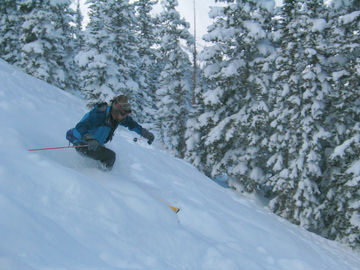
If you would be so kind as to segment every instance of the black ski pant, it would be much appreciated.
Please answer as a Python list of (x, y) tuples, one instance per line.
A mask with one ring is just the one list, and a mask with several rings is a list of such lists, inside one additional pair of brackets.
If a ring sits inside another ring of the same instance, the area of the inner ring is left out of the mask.
[[(80, 154), (88, 157), (101, 162), (105, 167), (107, 170), (111, 170), (114, 164), (116, 157), (116, 156), (115, 152), (103, 146), (99, 146), (95, 151), (90, 150), (86, 147), (79, 147), (75, 148), (77, 152), (81, 153)], [(79, 144), (73, 144), (76, 145), (81, 145)]]

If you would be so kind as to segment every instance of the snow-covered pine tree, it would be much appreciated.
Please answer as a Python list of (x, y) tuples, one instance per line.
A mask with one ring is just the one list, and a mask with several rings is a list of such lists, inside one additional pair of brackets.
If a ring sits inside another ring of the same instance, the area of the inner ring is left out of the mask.
[(23, 22), (20, 30), (21, 34), (20, 40), (21, 42), (21, 58), (16, 64), (22, 68), (26, 72), (36, 77), (44, 80), (63, 89), (68, 89), (68, 80), (67, 76), (68, 72), (66, 64), (67, 58), (73, 48), (70, 46), (72, 45), (73, 33), (71, 24), (73, 21), (73, 11), (70, 7), (72, 1), (68, 0), (49, 1), (51, 0), (28, 0), (19, 3)]
[(74, 22), (75, 24), (73, 28), (73, 35), (72, 46), (71, 44), (72, 49), (69, 53), (65, 63), (67, 67), (68, 73), (68, 82), (70, 89), (75, 91), (79, 91), (80, 87), (79, 76), (81, 71), (79, 66), (75, 60), (75, 58), (84, 46), (85, 41), (84, 40), (84, 33), (82, 29), (83, 20), (83, 16), (80, 7), (80, 0), (77, 0), (76, 4), (76, 8), (74, 14)]
[(296, 218), (302, 226), (313, 231), (317, 231), (322, 227), (322, 220), (320, 214), (315, 210), (320, 201), (321, 193), (320, 186), (324, 178), (324, 171), (326, 171), (325, 162), (326, 158), (324, 144), (332, 134), (329, 131), (330, 127), (326, 124), (327, 114), (329, 104), (331, 89), (329, 82), (330, 75), (327, 72), (327, 63), (326, 58), (328, 50), (327, 41), (328, 25), (326, 20), (327, 14), (323, 1), (313, 0), (308, 0), (303, 3), (301, 12), (306, 14), (303, 29), (307, 29), (306, 35), (303, 38), (301, 46), (306, 64), (299, 78), (300, 102), (301, 106), (300, 117), (301, 143), (296, 159), (294, 162), (300, 170), (300, 177), (294, 195), (297, 212)]
[(117, 1), (115, 0), (89, 0), (89, 17), (90, 21), (85, 32), (85, 44), (83, 49), (76, 57), (77, 62), (81, 69), (80, 77), (81, 89), (85, 95), (88, 102), (89, 107), (98, 102), (104, 101), (108, 102), (114, 96), (120, 94), (128, 95), (132, 101), (138, 88), (137, 84), (134, 79), (134, 74), (136, 74), (137, 54), (136, 48), (134, 47), (135, 39), (134, 11), (128, 0)]
[(324, 184), (323, 191), (324, 196), (322, 204), (319, 208), (325, 224), (320, 234), (328, 238), (340, 240), (355, 248), (360, 249), (360, 207), (359, 203), (360, 197), (359, 187), (360, 183), (360, 103), (360, 90), (359, 86), (360, 72), (360, 40), (359, 36), (360, 18), (359, 1), (334, 1), (330, 7), (331, 31), (329, 35), (329, 41), (331, 54), (328, 59), (329, 67), (332, 71), (331, 85), (333, 90), (328, 124), (332, 126), (332, 137), (328, 147), (333, 149), (329, 154), (328, 176)]
[(75, 24), (75, 31), (74, 29), (75, 35), (75, 44), (76, 46), (74, 50), (75, 51), (79, 52), (84, 45), (84, 41), (83, 28), (83, 22), (84, 18), (81, 9), (80, 4), (80, 0), (77, 0), (76, 4), (75, 15), (74, 14), (75, 20), (74, 18)]
[[(158, 109), (157, 114), (157, 127), (160, 133), (162, 141), (165, 147), (179, 157), (184, 157), (185, 147), (185, 138), (186, 122), (188, 118), (188, 112), (191, 105), (192, 91), (192, 66), (188, 55), (181, 46), (191, 46), (195, 40), (189, 32), (189, 25), (185, 20), (181, 18), (176, 8), (178, 4), (177, 0), (167, 0), (162, 2), (163, 11), (161, 13), (159, 18), (161, 23), (160, 38), (160, 47), (162, 60), (161, 64), (162, 70), (159, 79), (159, 88), (156, 93), (158, 101), (157, 104)], [(186, 45), (181, 43), (186, 41)]]
[(11, 0), (2, 0), (0, 3), (0, 57), (11, 64), (13, 64), (19, 60), (19, 51), (20, 27), (22, 23), (20, 15), (20, 12), (18, 8), (17, 1)]
[(186, 145), (185, 160), (191, 163), (195, 166), (202, 171), (205, 171), (203, 165), (205, 162), (204, 158), (206, 157), (202, 138), (206, 135), (205, 130), (201, 127), (204, 125), (200, 122), (203, 120), (199, 117), (204, 114), (204, 106), (203, 102), (201, 98), (206, 87), (202, 70), (199, 69), (197, 72), (197, 85), (195, 91), (195, 96), (196, 104), (192, 104), (192, 108), (189, 112), (189, 116), (188, 120), (186, 124), (185, 141)]
[(107, 15), (104, 11), (104, 7), (107, 1), (97, 0), (89, 0), (88, 5), (89, 22), (84, 33), (85, 44), (81, 51), (78, 54), (75, 59), (81, 71), (79, 75), (80, 85), (81, 90), (87, 100), (89, 108), (90, 106), (101, 101), (109, 101), (114, 96), (115, 86), (117, 83), (116, 74), (116, 66), (112, 52), (113, 42), (114, 38), (107, 25), (105, 19)]
[(193, 121), (193, 125), (199, 124), (197, 129), (201, 131), (198, 142), (202, 150), (198, 155), (199, 155), (198, 159), (202, 166), (196, 165), (199, 167), (210, 177), (212, 173), (212, 168), (219, 159), (216, 155), (221, 152), (217, 150), (217, 144), (208, 143), (208, 137), (211, 131), (220, 121), (219, 113), (225, 115), (225, 111), (220, 111), (222, 104), (220, 99), (221, 97), (221, 92), (220, 81), (218, 81), (220, 70), (222, 66), (222, 51), (226, 51), (227, 46), (224, 40), (218, 37), (217, 35), (226, 29), (225, 7), (210, 7), (209, 17), (214, 20), (214, 23), (208, 27), (208, 33), (202, 38), (210, 44), (199, 54), (199, 59), (204, 63), (203, 70), (203, 77), (206, 82), (207, 89), (200, 97), (200, 104), (203, 107), (197, 120)]
[(207, 172), (211, 176), (226, 173), (234, 179), (249, 191), (255, 190), (257, 183), (263, 180), (263, 169), (264, 165), (258, 153), (265, 153), (259, 148), (264, 147), (263, 143), (266, 136), (267, 106), (266, 102), (269, 83), (269, 77), (260, 75), (259, 71), (266, 67), (265, 58), (272, 49), (268, 50), (271, 46), (267, 39), (267, 32), (262, 28), (266, 18), (266, 9), (258, 5), (257, 1), (248, 1), (229, 1), (227, 6), (213, 8), (209, 15), (216, 20), (205, 38), (214, 44), (202, 52), (200, 56), (205, 63), (204, 72), (208, 81), (209, 89), (204, 95), (205, 110), (202, 116), (202, 128), (207, 131), (203, 142), (206, 153), (206, 163), (204, 167), (212, 170)]
[[(240, 7), (245, 7), (245, 12), (249, 13), (241, 18), (238, 23), (238, 41), (243, 40), (238, 46), (238, 54), (241, 54), (243, 50), (248, 50), (244, 53), (249, 57), (245, 58), (248, 63), (246, 67), (247, 71), (247, 84), (249, 87), (246, 91), (246, 95), (243, 100), (240, 111), (245, 111), (246, 118), (240, 119), (236, 119), (234, 125), (235, 127), (234, 138), (243, 138), (237, 142), (233, 145), (244, 149), (244, 155), (235, 156), (231, 157), (231, 163), (226, 167), (231, 168), (227, 172), (230, 177), (230, 184), (250, 192), (257, 190), (263, 191), (264, 187), (266, 167), (266, 162), (269, 157), (269, 153), (267, 148), (269, 133), (269, 112), (272, 105), (270, 100), (272, 88), (272, 82), (271, 78), (274, 71), (274, 59), (276, 56), (276, 50), (273, 44), (273, 37), (271, 34), (276, 25), (275, 16), (275, 7), (273, 2), (264, 2), (260, 1), (255, 3), (250, 10), (244, 3), (240, 3)], [(231, 164), (235, 165), (232, 169), (229, 165)]]
[(289, 169), (290, 163), (290, 154), (296, 154), (298, 146), (298, 135), (296, 130), (299, 126), (298, 120), (300, 113), (298, 91), (296, 73), (294, 66), (298, 60), (294, 57), (297, 53), (297, 42), (299, 42), (299, 38), (292, 35), (292, 33), (299, 22), (298, 8), (295, 1), (284, 1), (279, 23), (279, 28), (281, 33), (279, 55), (275, 61), (276, 71), (272, 77), (275, 83), (275, 90), (272, 98), (274, 103), (270, 115), (270, 121), (271, 133), (269, 137), (268, 151), (272, 154), (267, 162), (271, 176), (266, 183), (272, 191), (267, 195), (272, 199), (271, 208), (274, 212), (285, 217), (291, 217), (293, 210), (293, 205), (288, 201), (289, 194), (295, 187), (296, 179), (296, 175), (290, 175)]
[(326, 22), (322, 17), (324, 10), (322, 1), (309, 0), (300, 2), (288, 0), (283, 3), (281, 18), (282, 36), (281, 54), (276, 60), (277, 70), (274, 77), (278, 85), (277, 96), (273, 110), (270, 114), (273, 131), (270, 137), (269, 150), (272, 154), (268, 161), (268, 165), (273, 174), (267, 183), (271, 188), (274, 196), (270, 204), (273, 211), (285, 217), (291, 221), (313, 230), (317, 227), (315, 219), (315, 210), (319, 203), (318, 199), (320, 191), (319, 186), (323, 173), (323, 166), (324, 155), (321, 140), (327, 139), (330, 135), (323, 125), (328, 93), (330, 88), (327, 82), (328, 76), (323, 70), (325, 49), (323, 31), (326, 26)]
[(116, 94), (124, 94), (128, 96), (132, 105), (133, 111), (133, 115), (137, 118), (141, 118), (142, 113), (141, 110), (142, 99), (138, 92), (143, 90), (139, 88), (139, 81), (141, 81), (141, 76), (139, 72), (139, 58), (138, 49), (139, 41), (136, 32), (137, 25), (135, 13), (135, 8), (134, 4), (130, 4), (128, 0), (108, 0), (105, 6), (105, 12), (107, 16), (107, 25), (114, 38), (112, 47), (110, 48), (114, 56), (117, 71), (117, 77)]
[(156, 101), (157, 80), (158, 80), (160, 73), (160, 68), (158, 63), (160, 58), (160, 50), (158, 49), (159, 39), (158, 35), (156, 33), (156, 29), (158, 29), (156, 18), (151, 15), (154, 6), (159, 1), (137, 0), (134, 4), (136, 13), (138, 44), (137, 48), (139, 56), (137, 82), (139, 85), (139, 90), (136, 98), (138, 101), (140, 113), (137, 118), (142, 122), (153, 122), (157, 114)]

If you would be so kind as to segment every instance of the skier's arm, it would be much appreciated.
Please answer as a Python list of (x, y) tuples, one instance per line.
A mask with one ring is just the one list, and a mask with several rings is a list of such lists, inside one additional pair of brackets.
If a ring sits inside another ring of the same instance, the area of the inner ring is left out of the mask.
[(148, 144), (152, 144), (152, 143), (154, 140), (154, 135), (146, 129), (144, 128), (135, 121), (132, 117), (128, 116), (120, 123), (120, 124), (126, 127), (130, 130), (135, 132), (148, 140)]
[(142, 134), (143, 127), (134, 120), (131, 116), (127, 116), (122, 122), (120, 122), (121, 125), (127, 127), (130, 131), (134, 131), (135, 132), (139, 135), (143, 135)]

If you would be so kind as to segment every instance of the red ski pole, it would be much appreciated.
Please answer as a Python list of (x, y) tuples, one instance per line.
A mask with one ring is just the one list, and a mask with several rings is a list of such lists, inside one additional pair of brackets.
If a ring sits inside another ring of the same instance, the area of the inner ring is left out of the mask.
[(83, 147), (87, 147), (87, 145), (73, 145), (75, 146), (70, 146), (56, 147), (46, 148), (32, 149), (28, 149), (28, 151), (34, 151), (49, 150), (61, 149), (72, 148)]

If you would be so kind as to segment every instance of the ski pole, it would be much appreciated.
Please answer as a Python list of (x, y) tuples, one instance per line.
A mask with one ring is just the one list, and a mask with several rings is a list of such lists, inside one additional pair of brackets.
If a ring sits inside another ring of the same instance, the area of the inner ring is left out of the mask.
[(76, 145), (72, 146), (68, 146), (56, 147), (46, 148), (32, 149), (28, 149), (28, 151), (35, 151), (50, 150), (61, 149), (72, 148), (83, 147), (87, 147), (87, 145)]

